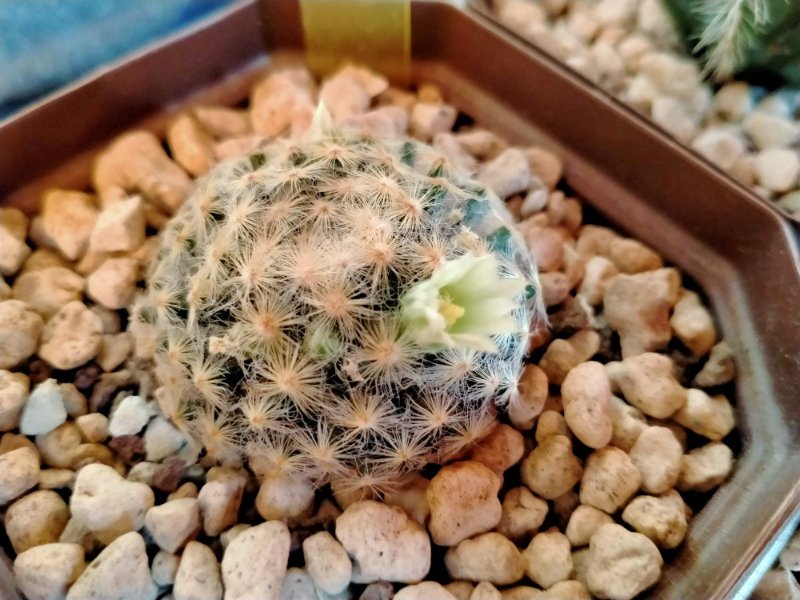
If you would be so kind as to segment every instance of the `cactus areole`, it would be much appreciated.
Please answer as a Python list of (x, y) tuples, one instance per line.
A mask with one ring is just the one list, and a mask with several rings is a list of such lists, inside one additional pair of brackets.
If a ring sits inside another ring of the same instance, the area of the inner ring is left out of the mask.
[(304, 477), (318, 485), (330, 482), (348, 490), (389, 488), (431, 462), (441, 462), (459, 454), (493, 428), (498, 410), (517, 400), (517, 381), (526, 351), (529, 328), (541, 311), (535, 269), (500, 200), (431, 147), (410, 139), (376, 139), (338, 131), (323, 107), (303, 140), (276, 140), (246, 156), (223, 163), (203, 178), (166, 230), (149, 278), (149, 290), (134, 309), (135, 330), (154, 342), (160, 405), (175, 423), (189, 431), (211, 457), (224, 463), (249, 458), (271, 473)]

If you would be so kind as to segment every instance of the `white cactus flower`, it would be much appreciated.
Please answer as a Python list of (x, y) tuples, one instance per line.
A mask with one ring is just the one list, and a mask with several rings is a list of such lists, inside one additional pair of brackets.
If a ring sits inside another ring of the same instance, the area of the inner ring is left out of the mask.
[(401, 318), (409, 333), (420, 347), (450, 347), (467, 348), (487, 352), (497, 352), (497, 346), (491, 336), (499, 334), (516, 332), (520, 328), (510, 313), (518, 304), (518, 296), (524, 292), (527, 283), (520, 277), (503, 278), (498, 275), (498, 263), (494, 254), (479, 256), (467, 254), (454, 260), (445, 262), (429, 278), (413, 286), (401, 301)]

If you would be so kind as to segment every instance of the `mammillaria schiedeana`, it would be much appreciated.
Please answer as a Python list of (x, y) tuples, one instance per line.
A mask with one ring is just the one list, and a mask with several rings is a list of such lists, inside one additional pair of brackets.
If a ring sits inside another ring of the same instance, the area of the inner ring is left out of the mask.
[(382, 140), (338, 131), (322, 108), (301, 141), (276, 140), (242, 158), (224, 162), (203, 178), (164, 233), (160, 250), (151, 270), (148, 292), (134, 308), (139, 331), (156, 335), (156, 371), (163, 388), (159, 402), (171, 418), (194, 435), (212, 457), (224, 463), (255, 455), (278, 474), (303, 476), (318, 485), (330, 481), (345, 488), (386, 488), (426, 464), (457, 455), (495, 425), (496, 411), (514, 401), (531, 322), (539, 314), (536, 273), (523, 243), (517, 240), (501, 202), (430, 147), (409, 139)]

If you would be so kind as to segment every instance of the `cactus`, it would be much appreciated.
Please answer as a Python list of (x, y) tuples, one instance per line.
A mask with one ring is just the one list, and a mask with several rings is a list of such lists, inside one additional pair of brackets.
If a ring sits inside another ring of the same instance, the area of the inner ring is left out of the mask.
[(500, 201), (430, 147), (409, 139), (382, 140), (341, 133), (322, 108), (301, 141), (276, 140), (245, 157), (222, 163), (201, 180), (164, 233), (147, 292), (134, 306), (132, 330), (153, 339), (162, 410), (203, 444), (209, 456), (223, 463), (254, 457), (276, 474), (304, 477), (318, 486), (330, 481), (346, 490), (387, 489), (429, 462), (441, 462), (462, 452), (494, 426), (497, 409), (514, 402), (531, 320), (540, 309), (535, 270)]

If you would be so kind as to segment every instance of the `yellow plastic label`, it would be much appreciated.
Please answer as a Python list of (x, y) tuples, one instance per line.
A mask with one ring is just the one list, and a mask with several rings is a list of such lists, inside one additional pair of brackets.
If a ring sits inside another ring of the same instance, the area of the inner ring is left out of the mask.
[(331, 72), (347, 62), (366, 65), (394, 80), (401, 82), (407, 81), (410, 69), (410, 0), (300, 0), (308, 66), (319, 75)]

